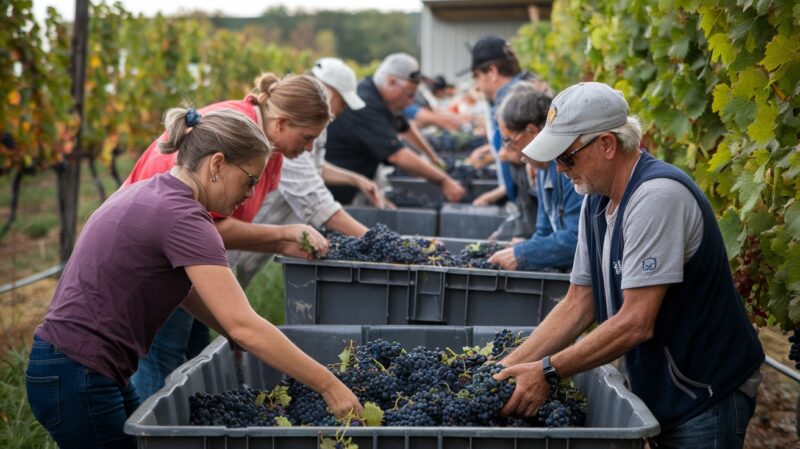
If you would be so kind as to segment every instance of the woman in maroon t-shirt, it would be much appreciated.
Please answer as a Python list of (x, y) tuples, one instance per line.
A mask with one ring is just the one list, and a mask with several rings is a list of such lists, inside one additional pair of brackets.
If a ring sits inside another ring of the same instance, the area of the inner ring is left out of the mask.
[(193, 109), (171, 109), (164, 118), (171, 138), (159, 144), (162, 153), (179, 152), (175, 166), (168, 172), (114, 193), (88, 220), (64, 271), (42, 325), (37, 328), (26, 374), (28, 400), (35, 417), (49, 432), (61, 448), (135, 448), (136, 440), (123, 432), (124, 422), (139, 405), (139, 398), (129, 379), (162, 323), (179, 306), (273, 367), (299, 380), (318, 392), (338, 417), (363, 411), (355, 395), (328, 370), (297, 348), (283, 333), (253, 310), (228, 265), (223, 242), (208, 213), (227, 215), (253, 194), (271, 151), (263, 132), (240, 112), (229, 110), (212, 111), (202, 117)]

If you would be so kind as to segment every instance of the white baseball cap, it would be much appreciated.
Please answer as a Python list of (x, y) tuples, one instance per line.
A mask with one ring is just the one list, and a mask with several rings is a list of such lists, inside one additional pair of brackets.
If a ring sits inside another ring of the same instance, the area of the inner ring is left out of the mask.
[(365, 107), (365, 102), (357, 95), (357, 82), (355, 74), (351, 68), (338, 58), (327, 57), (319, 59), (311, 70), (312, 74), (318, 79), (336, 90), (342, 97), (348, 106), (353, 110), (357, 110)]
[(544, 128), (522, 151), (524, 155), (536, 161), (545, 162), (551, 161), (560, 155), (580, 136), (593, 133), (606, 131), (620, 127), (627, 123), (629, 107), (622, 93), (603, 83), (593, 82), (581, 82), (566, 89), (557, 95), (552, 102)]

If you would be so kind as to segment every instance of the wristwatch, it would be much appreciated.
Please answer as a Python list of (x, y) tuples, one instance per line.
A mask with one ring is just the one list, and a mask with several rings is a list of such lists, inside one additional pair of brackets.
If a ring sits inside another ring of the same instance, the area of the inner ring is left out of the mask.
[(559, 375), (556, 369), (551, 365), (550, 360), (550, 356), (546, 356), (542, 359), (543, 371), (544, 377), (551, 386), (555, 386), (559, 384), (561, 380)]

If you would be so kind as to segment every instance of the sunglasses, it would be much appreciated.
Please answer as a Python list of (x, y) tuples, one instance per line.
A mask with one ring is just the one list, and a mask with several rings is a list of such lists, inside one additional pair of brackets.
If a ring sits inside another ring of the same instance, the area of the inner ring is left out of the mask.
[(579, 147), (568, 154), (563, 154), (557, 157), (556, 161), (566, 167), (573, 167), (575, 164), (574, 158), (577, 153), (591, 145), (601, 135), (598, 135)]
[(258, 176), (251, 175), (249, 172), (244, 169), (239, 165), (231, 162), (232, 165), (234, 165), (247, 175), (248, 179), (248, 183), (247, 185), (248, 189), (255, 187), (258, 183), (260, 179)]

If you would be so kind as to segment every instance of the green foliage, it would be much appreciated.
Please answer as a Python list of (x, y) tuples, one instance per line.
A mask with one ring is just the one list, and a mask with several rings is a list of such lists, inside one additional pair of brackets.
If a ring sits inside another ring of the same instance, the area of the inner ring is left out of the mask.
[[(264, 71), (279, 75), (307, 72), (314, 60), (314, 55), (308, 51), (266, 44), (262, 36), (243, 30), (215, 29), (209, 19), (201, 15), (148, 18), (131, 14), (118, 2), (112, 4), (102, 1), (90, 3), (83, 124), (77, 119), (71, 94), (70, 55), (71, 51), (70, 26), (50, 8), (44, 27), (34, 21), (30, 0), (10, 0), (8, 8), (0, 17), (0, 54), (5, 62), (0, 67), (0, 134), (8, 133), (17, 145), (13, 148), (0, 144), (0, 175), (16, 168), (46, 168), (61, 161), (64, 155), (72, 153), (78, 126), (82, 126), (82, 150), (87, 157), (109, 164), (113, 154), (126, 150), (138, 155), (164, 130), (160, 119), (166, 110), (185, 102), (200, 106), (223, 100), (243, 98), (252, 88), (254, 79)], [(394, 27), (385, 27), (381, 33), (391, 34)], [(364, 39), (364, 46), (376, 40)], [(373, 66), (356, 71), (374, 70)]]
[(235, 32), (244, 32), (255, 37), (258, 41), (310, 51), (319, 56), (327, 56), (338, 55), (342, 58), (356, 61), (360, 64), (367, 64), (374, 60), (378, 60), (391, 53), (402, 52), (417, 54), (416, 44), (418, 32), (419, 15), (400, 12), (383, 12), (371, 10), (353, 12), (345, 11), (321, 10), (310, 13), (299, 10), (291, 12), (285, 7), (279, 6), (266, 10), (259, 17), (249, 18), (211, 17), (210, 21), (216, 27), (225, 28)]
[(720, 224), (735, 276), (748, 277), (741, 292), (758, 323), (772, 322), (788, 329), (800, 324), (800, 228), (796, 203), (800, 198), (800, 44), (800, 8), (791, 0), (752, 2), (721, 2), (709, 0), (562, 0), (554, 2), (552, 24), (534, 24), (521, 29), (514, 43), (523, 63), (560, 90), (585, 78), (605, 82), (624, 92), (632, 110), (642, 121), (645, 132), (644, 144), (651, 152), (689, 172), (705, 192), (721, 217)]
[(25, 381), (25, 370), (27, 363), (27, 351), (20, 344), (19, 348), (7, 350), (0, 360), (0, 447), (7, 449), (55, 449), (56, 445), (47, 432), (36, 420), (33, 416), (27, 401)]

